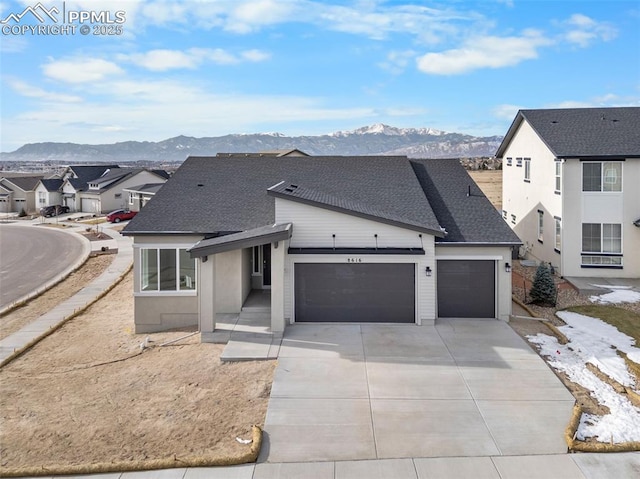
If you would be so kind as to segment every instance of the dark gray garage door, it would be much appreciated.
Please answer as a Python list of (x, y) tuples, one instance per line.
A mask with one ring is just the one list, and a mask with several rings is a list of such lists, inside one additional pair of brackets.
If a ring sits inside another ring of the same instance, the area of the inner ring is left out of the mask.
[(365, 264), (361, 263), (325, 264), (295, 263), (295, 321), (300, 322), (396, 322), (411, 323), (415, 322), (415, 267), (413, 263), (395, 264)]
[(437, 283), (438, 317), (481, 318), (495, 318), (495, 262), (490, 260), (438, 260), (437, 265)]

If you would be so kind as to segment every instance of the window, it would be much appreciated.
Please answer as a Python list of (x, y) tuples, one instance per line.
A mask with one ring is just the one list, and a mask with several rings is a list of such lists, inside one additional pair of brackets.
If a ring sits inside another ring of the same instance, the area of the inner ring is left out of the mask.
[(538, 241), (542, 243), (544, 235), (543, 236), (544, 224), (544, 212), (540, 210), (538, 210), (538, 218), (537, 231), (537, 235)]
[(254, 247), (253, 248), (253, 273), (254, 275), (263, 273), (262, 272), (262, 259), (261, 255), (262, 251), (262, 246), (256, 246)]
[(622, 162), (590, 162), (588, 163), (583, 163), (583, 183), (582, 191), (587, 192), (618, 192), (622, 191)]
[(507, 166), (512, 166), (512, 159), (513, 161), (512, 157), (508, 157), (506, 158)]
[(44, 192), (38, 192), (38, 200), (39, 204), (44, 205), (46, 204), (46, 193)]
[(607, 266), (622, 267), (622, 224), (617, 224), (582, 223), (582, 266)]
[(522, 167), (522, 160), (524, 159), (520, 158), (516, 158), (516, 166), (518, 167)]
[(507, 212), (506, 210), (502, 210), (502, 215), (503, 219), (505, 219), (506, 221), (507, 217)]
[(196, 272), (195, 259), (191, 259), (189, 253), (184, 249), (170, 248), (172, 249), (145, 248), (140, 250), (141, 256), (141, 291), (149, 292), (166, 291), (195, 291), (196, 287)]
[(134, 193), (130, 192), (128, 201), (129, 205), (134, 205)]
[(114, 196), (115, 199), (120, 199), (122, 197), (122, 193), (115, 193)]
[(515, 225), (516, 223), (516, 215), (512, 214), (511, 215), (511, 223)]
[(530, 182), (531, 164), (531, 159), (529, 158), (524, 158), (524, 181), (526, 182)]
[(561, 246), (561, 219), (557, 217), (554, 218), (555, 224), (555, 239), (554, 248), (556, 252), (560, 252)]
[(561, 180), (562, 164), (560, 161), (556, 161), (555, 164), (555, 193), (560, 193), (561, 191)]

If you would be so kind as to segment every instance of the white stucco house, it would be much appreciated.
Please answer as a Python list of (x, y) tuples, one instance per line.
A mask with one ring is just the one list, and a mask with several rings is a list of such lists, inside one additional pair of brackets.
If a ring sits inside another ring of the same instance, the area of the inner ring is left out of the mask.
[(623, 108), (597, 108), (521, 110), (516, 116), (496, 154), (503, 162), (503, 218), (524, 242), (520, 252), (531, 258), (550, 263), (564, 277), (599, 277), (640, 278), (640, 164), (640, 107)]
[(303, 322), (368, 322), (432, 324), (440, 317), (493, 318), (507, 320), (511, 311), (511, 281), (510, 266), (512, 247), (522, 244), (457, 160), (410, 160), (406, 157), (318, 157), (234, 156), (190, 157), (122, 232), (134, 239), (135, 332), (149, 332), (197, 325), (203, 341), (215, 340), (217, 313), (239, 313), (250, 295), (267, 293), (270, 298), (270, 331), (280, 335), (288, 324)]

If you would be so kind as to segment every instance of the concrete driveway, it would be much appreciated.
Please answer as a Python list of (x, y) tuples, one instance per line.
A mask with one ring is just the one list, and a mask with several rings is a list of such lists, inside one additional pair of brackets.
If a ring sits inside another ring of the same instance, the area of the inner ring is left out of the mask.
[(429, 457), (456, 457), (561, 454), (568, 450), (562, 435), (571, 415), (574, 398), (539, 356), (505, 323), (495, 320), (439, 320), (436, 326), (353, 324), (297, 324), (287, 328), (281, 346), (265, 424), (265, 439), (260, 462), (297, 462)]

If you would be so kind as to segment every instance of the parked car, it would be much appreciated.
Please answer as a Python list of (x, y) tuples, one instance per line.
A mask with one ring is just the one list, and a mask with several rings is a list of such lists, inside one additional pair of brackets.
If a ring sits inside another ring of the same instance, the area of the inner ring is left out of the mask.
[(109, 222), (114, 223), (118, 223), (121, 221), (129, 220), (133, 218), (137, 213), (136, 211), (131, 211), (127, 209), (119, 209), (109, 213), (106, 217)]
[(60, 205), (51, 205), (49, 206), (45, 206), (40, 209), (40, 215), (44, 217), (58, 216), (62, 214), (70, 213), (70, 209), (68, 206)]

